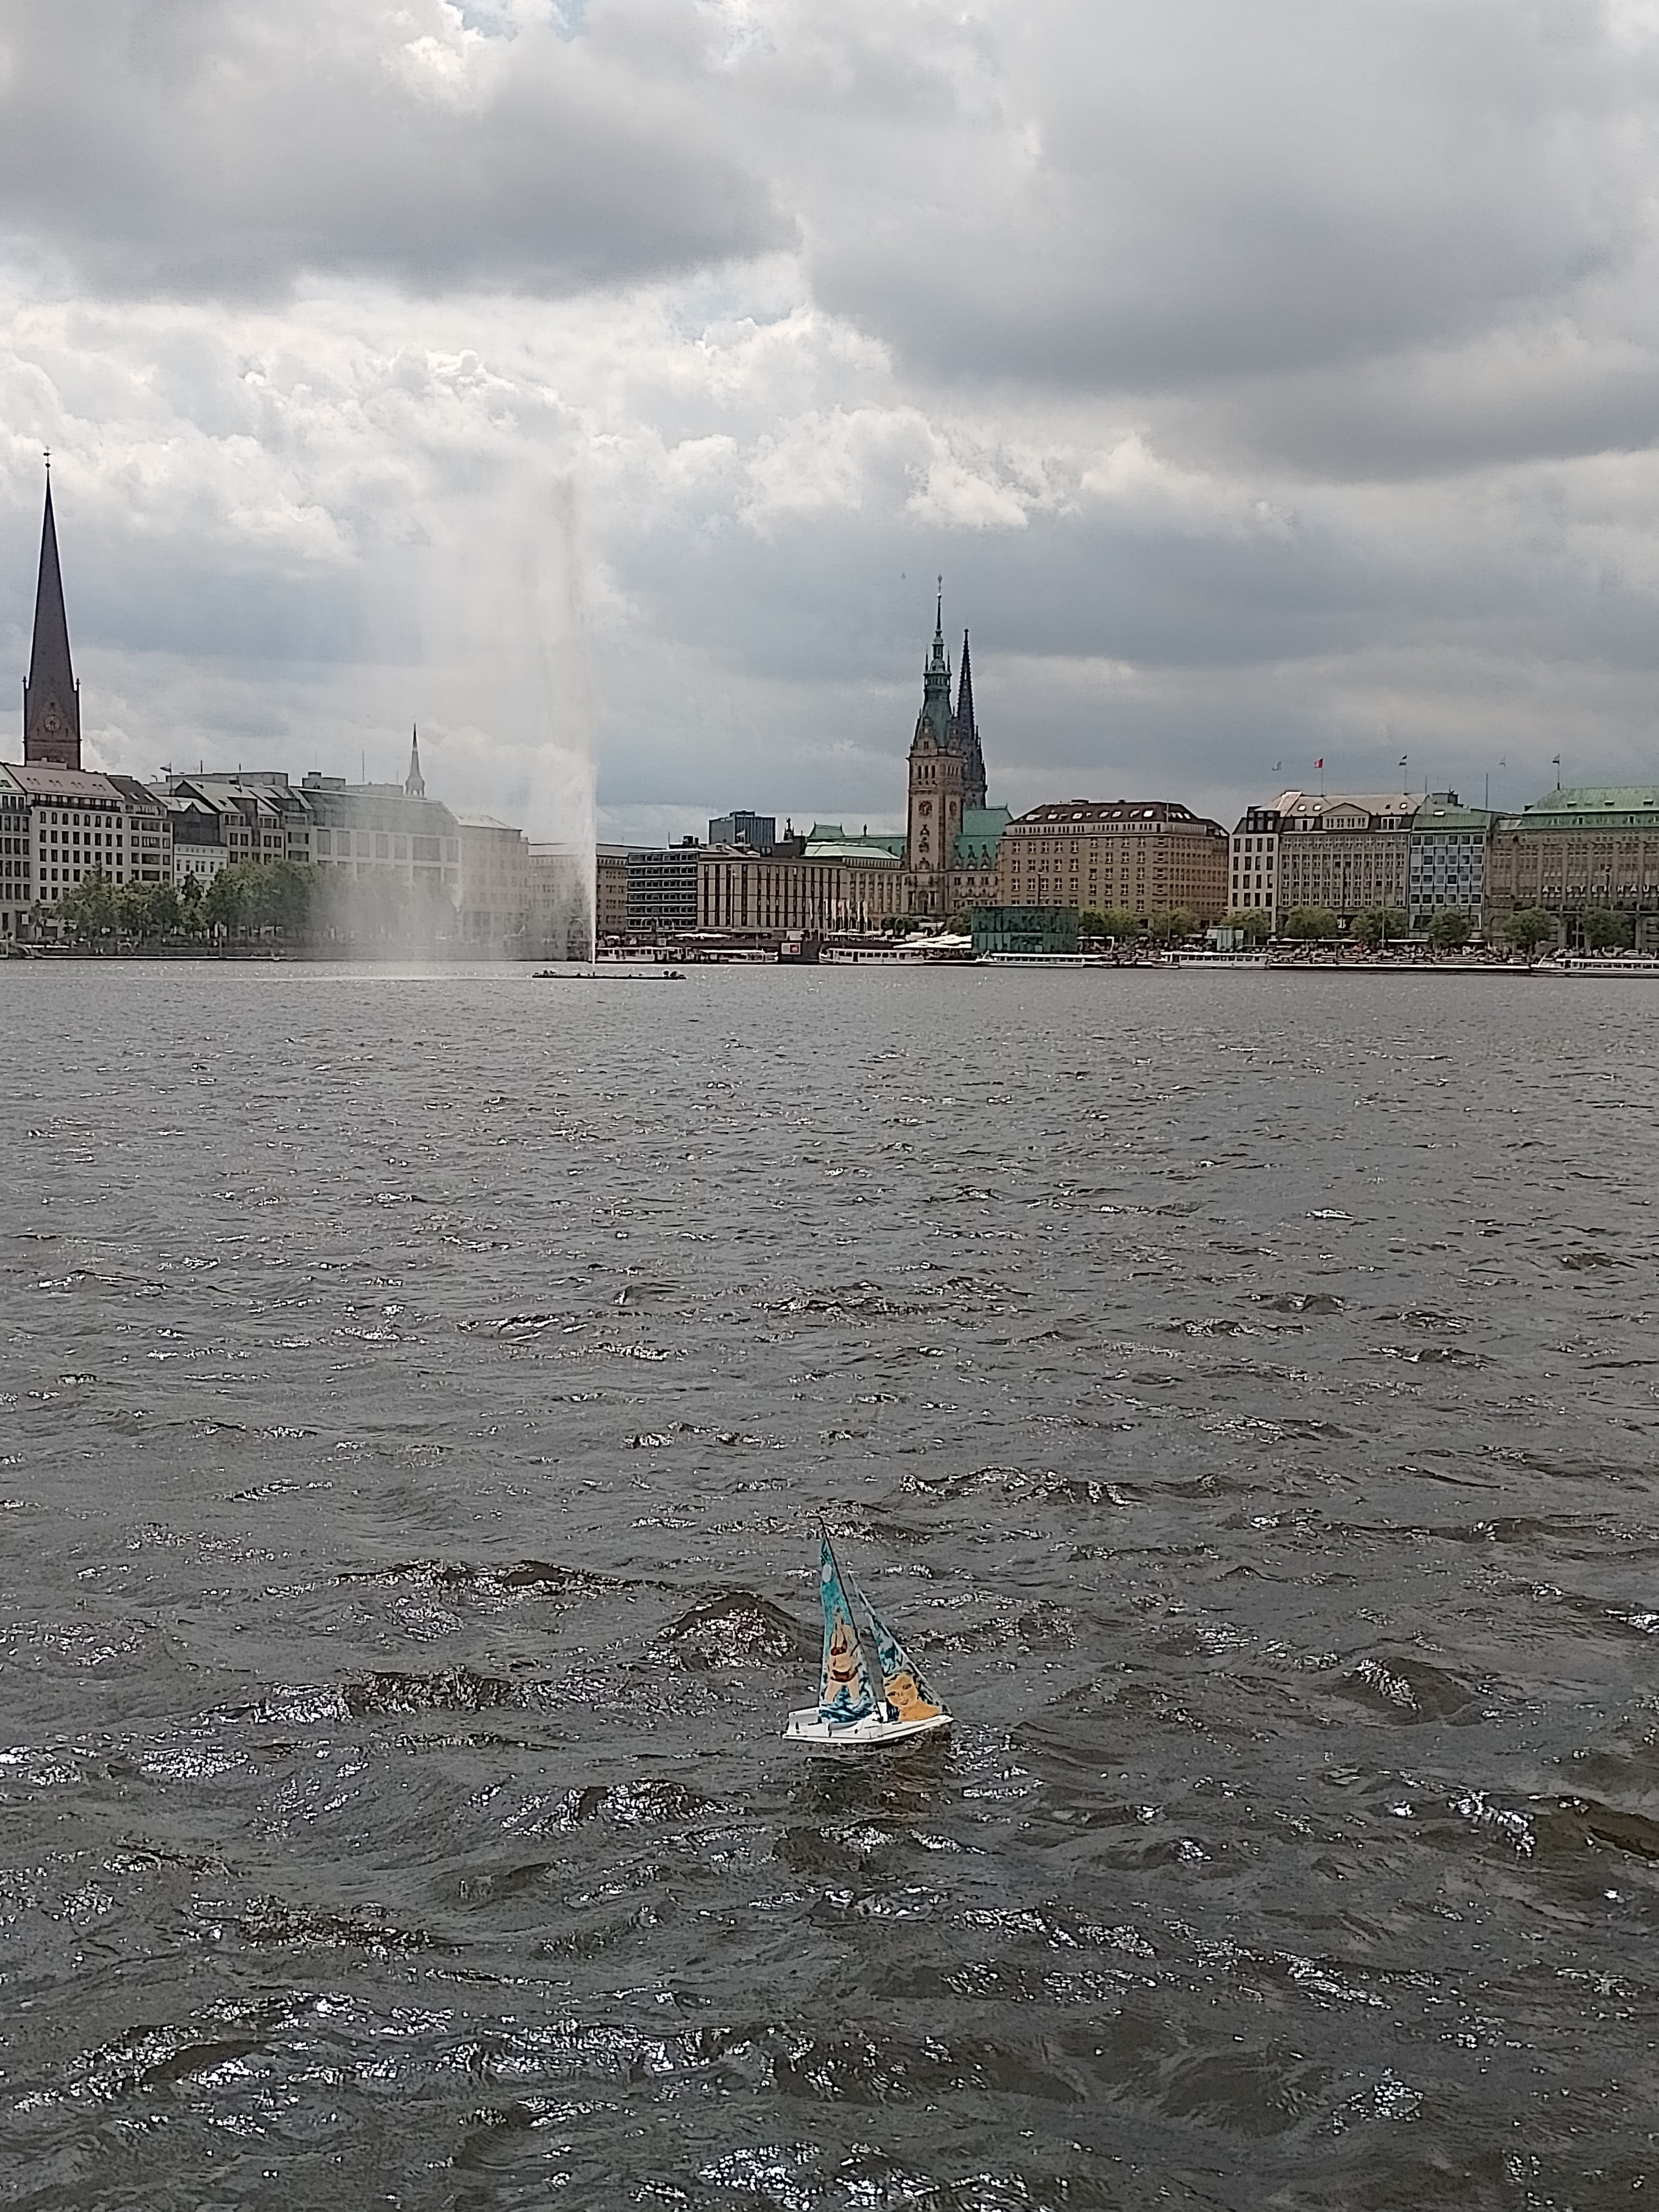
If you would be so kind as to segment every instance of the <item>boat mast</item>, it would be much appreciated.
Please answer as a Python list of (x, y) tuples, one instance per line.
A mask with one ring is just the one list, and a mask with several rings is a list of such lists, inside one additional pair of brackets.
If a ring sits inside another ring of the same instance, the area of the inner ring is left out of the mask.
[(841, 1589), (845, 1595), (861, 1659), (878, 1711), (884, 1717), (887, 1710), (885, 1680), (877, 1655), (872, 1655), (860, 1614), (859, 1601), (862, 1601), (866, 1613), (870, 1609), (860, 1587), (844, 1571), (824, 1524), (820, 1522), (821, 1538), (833, 1564)]

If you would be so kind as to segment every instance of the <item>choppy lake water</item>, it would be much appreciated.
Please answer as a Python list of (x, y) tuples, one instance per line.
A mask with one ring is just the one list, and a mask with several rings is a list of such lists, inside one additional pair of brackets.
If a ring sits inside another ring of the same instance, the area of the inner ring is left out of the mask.
[[(908, 2208), (1600, 2208), (1659, 2191), (1659, 1816), (1656, 1045), (1653, 987), (1534, 980), (703, 970), (679, 983), (319, 969), (31, 965), (0, 974), (8, 1043), (0, 1289), (0, 2200), (27, 2212), (393, 2207)], [(914, 1637), (959, 1718), (949, 1746), (831, 1767), (786, 1751), (777, 1731), (815, 1677), (814, 1516), (822, 1509), (878, 1604)]]

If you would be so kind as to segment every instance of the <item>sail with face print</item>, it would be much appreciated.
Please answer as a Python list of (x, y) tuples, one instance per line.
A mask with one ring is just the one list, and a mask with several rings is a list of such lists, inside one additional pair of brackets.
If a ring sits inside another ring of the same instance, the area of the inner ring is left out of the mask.
[(823, 1636), (818, 1704), (789, 1713), (786, 1738), (817, 1748), (851, 1750), (890, 1745), (952, 1725), (949, 1714), (896, 1634), (874, 1611), (851, 1574), (842, 1567), (826, 1534), (820, 1540), (819, 1583)]
[(818, 1713), (823, 1723), (842, 1726), (873, 1714), (877, 1705), (862, 1638), (848, 1590), (827, 1536), (822, 1538), (819, 1580), (823, 1625), (823, 1637)]

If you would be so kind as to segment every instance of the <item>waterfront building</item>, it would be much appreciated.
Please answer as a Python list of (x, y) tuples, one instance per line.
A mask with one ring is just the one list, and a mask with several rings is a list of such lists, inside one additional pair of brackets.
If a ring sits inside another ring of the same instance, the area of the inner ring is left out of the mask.
[[(1235, 873), (1244, 859), (1273, 859), (1273, 901), (1262, 900), (1277, 930), (1289, 913), (1299, 908), (1328, 908), (1345, 929), (1364, 911), (1383, 908), (1408, 909), (1411, 827), (1422, 799), (1414, 794), (1329, 794), (1286, 791), (1267, 809), (1252, 810), (1233, 835)], [(1270, 836), (1275, 841), (1269, 853), (1241, 852), (1239, 840)], [(1252, 820), (1277, 817), (1277, 830), (1251, 831), (1246, 825)], [(1253, 868), (1249, 889), (1253, 899), (1257, 890)], [(1251, 901), (1239, 896), (1232, 903), (1246, 907)]]
[(1573, 947), (1583, 944), (1585, 916), (1600, 910), (1623, 916), (1638, 951), (1659, 951), (1659, 787), (1558, 787), (1518, 813), (1499, 816), (1492, 828), (1486, 870), (1486, 934), (1501, 933), (1504, 922), (1518, 909), (1540, 908), (1555, 917), (1562, 939)]
[(533, 957), (576, 960), (588, 959), (592, 951), (593, 874), (591, 848), (584, 844), (530, 842), (528, 848), (528, 951)]
[(135, 779), (40, 763), (0, 764), (0, 933), (15, 937), (51, 919), (53, 909), (70, 890), (95, 873), (114, 884), (155, 884), (171, 879), (170, 834), (161, 799)]
[(290, 857), (302, 858), (302, 836), (315, 864), (336, 875), (361, 882), (396, 881), (436, 904), (441, 896), (453, 906), (459, 902), (461, 885), (461, 857), (457, 818), (448, 807), (411, 787), (411, 782), (349, 785), (344, 779), (307, 772), (295, 795), (297, 817)]
[(1079, 909), (1072, 905), (1048, 906), (977, 906), (971, 910), (970, 925), (973, 951), (976, 957), (995, 955), (1075, 955), (1079, 943)]
[(907, 911), (908, 892), (899, 838), (849, 835), (838, 824), (815, 824), (810, 835), (787, 837), (767, 856), (737, 846), (700, 849), (696, 927), (770, 942), (799, 930), (823, 934), (877, 928), (886, 917)]
[(1234, 830), (1231, 839), (1230, 910), (1260, 912), (1267, 915), (1271, 932), (1277, 932), (1279, 911), (1277, 896), (1279, 850), (1283, 818), (1277, 806), (1249, 808)]
[(312, 860), (313, 823), (307, 808), (283, 771), (238, 769), (164, 776), (163, 799), (174, 833), (173, 878), (180, 884), (191, 876), (204, 884), (225, 866), (290, 859), (303, 864)]
[(526, 952), (531, 948), (529, 842), (521, 830), (481, 812), (456, 814), (459, 855), (458, 932), (461, 943), (476, 951)]
[(1064, 906), (1083, 911), (1124, 910), (1141, 917), (1185, 908), (1204, 924), (1226, 912), (1229, 902), (1229, 840), (1224, 827), (1174, 801), (1075, 800), (1044, 805), (1008, 822), (1001, 838), (996, 876), (999, 904), (1007, 908)]
[(671, 848), (631, 850), (628, 855), (627, 934), (633, 939), (653, 943), (694, 930), (698, 925), (701, 857), (708, 849), (689, 836)]
[(55, 527), (50, 474), (48, 465), (29, 670), (24, 693), (23, 764), (77, 771), (82, 767), (79, 688), (74, 678)]
[(748, 810), (737, 810), (728, 815), (709, 820), (708, 845), (743, 847), (761, 853), (772, 853), (777, 843), (775, 817), (760, 815)]
[(1463, 806), (1456, 792), (1428, 793), (1413, 817), (1410, 831), (1408, 895), (1405, 906), (1413, 931), (1425, 930), (1437, 912), (1460, 912), (1478, 926), (1482, 913), (1486, 863), (1492, 826), (1502, 817), (1492, 810)]
[(615, 943), (624, 939), (628, 933), (629, 860), (633, 848), (603, 842), (594, 848), (594, 913), (596, 941)]

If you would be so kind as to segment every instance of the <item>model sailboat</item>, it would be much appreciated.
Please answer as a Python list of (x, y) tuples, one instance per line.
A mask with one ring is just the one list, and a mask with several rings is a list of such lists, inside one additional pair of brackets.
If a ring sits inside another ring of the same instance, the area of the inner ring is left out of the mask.
[(820, 1590), (823, 1617), (823, 1647), (818, 1703), (789, 1713), (785, 1737), (816, 1748), (853, 1750), (888, 1746), (951, 1728), (952, 1719), (890, 1628), (878, 1617), (854, 1578), (841, 1567), (826, 1534), (821, 1540)]

